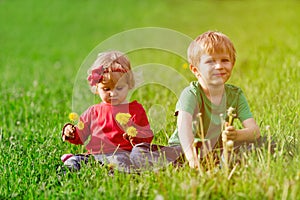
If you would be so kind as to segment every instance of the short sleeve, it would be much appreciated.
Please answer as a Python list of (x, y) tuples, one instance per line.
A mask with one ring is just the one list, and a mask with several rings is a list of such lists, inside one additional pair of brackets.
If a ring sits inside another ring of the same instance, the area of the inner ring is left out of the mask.
[(186, 87), (182, 92), (179, 99), (178, 100), (176, 105), (176, 109), (175, 112), (177, 113), (179, 111), (184, 111), (190, 113), (192, 116), (194, 113), (195, 109), (197, 105), (197, 100), (196, 95), (192, 92), (190, 87)]
[(238, 103), (238, 109), (237, 114), (240, 121), (242, 122), (247, 119), (252, 118), (253, 116), (250, 110), (250, 108), (247, 101), (245, 96), (243, 92), (240, 90), (239, 94)]

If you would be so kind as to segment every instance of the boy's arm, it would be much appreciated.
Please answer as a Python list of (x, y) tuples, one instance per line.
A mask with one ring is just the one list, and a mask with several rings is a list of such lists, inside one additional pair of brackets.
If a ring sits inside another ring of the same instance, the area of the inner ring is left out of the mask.
[(192, 115), (189, 113), (185, 111), (179, 111), (178, 114), (177, 118), (178, 134), (180, 142), (186, 158), (188, 160), (190, 168), (199, 168), (200, 166), (199, 161), (197, 157), (196, 150), (193, 144), (194, 142), (194, 136), (192, 132)]
[(229, 131), (225, 134), (227, 135), (227, 139), (235, 141), (253, 142), (254, 141), (260, 137), (260, 132), (259, 128), (254, 119), (255, 118), (248, 118), (242, 122), (244, 128), (242, 129), (236, 130), (233, 126), (229, 126), (224, 130)]

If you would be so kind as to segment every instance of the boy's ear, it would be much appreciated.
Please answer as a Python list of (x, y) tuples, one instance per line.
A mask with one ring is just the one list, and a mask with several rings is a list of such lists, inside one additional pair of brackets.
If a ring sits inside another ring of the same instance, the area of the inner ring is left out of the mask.
[(200, 74), (197, 67), (196, 67), (191, 64), (189, 65), (191, 66), (189, 66), (192, 73), (197, 77), (201, 76), (200, 75)]

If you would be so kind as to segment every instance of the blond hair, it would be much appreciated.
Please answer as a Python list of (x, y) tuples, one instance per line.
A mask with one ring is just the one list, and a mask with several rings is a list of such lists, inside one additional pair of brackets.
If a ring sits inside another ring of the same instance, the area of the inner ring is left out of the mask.
[(188, 48), (187, 52), (188, 60), (190, 64), (197, 67), (199, 65), (201, 56), (204, 54), (222, 53), (226, 53), (230, 55), (229, 56), (233, 65), (235, 64), (236, 56), (236, 51), (234, 46), (230, 39), (224, 34), (220, 32), (212, 31), (208, 31), (200, 35), (194, 40), (191, 43)]
[(103, 72), (100, 74), (102, 77), (99, 81), (99, 83), (106, 84), (111, 83), (116, 84), (119, 79), (123, 77), (126, 78), (127, 83), (130, 89), (134, 87), (134, 79), (132, 71), (130, 62), (126, 55), (119, 51), (109, 51), (107, 52), (99, 53), (97, 58), (91, 67), (88, 71), (88, 75), (90, 78), (95, 69), (99, 68), (99, 67), (103, 68)]

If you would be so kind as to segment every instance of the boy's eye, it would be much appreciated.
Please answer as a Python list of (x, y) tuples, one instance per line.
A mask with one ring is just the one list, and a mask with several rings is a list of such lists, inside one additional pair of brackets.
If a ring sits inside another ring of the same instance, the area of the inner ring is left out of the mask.
[(209, 64), (210, 64), (214, 63), (214, 60), (208, 60), (204, 63)]
[(120, 86), (119, 86), (115, 88), (118, 90), (122, 90), (124, 88)]
[(220, 61), (225, 62), (230, 62), (230, 60), (226, 58), (227, 59), (223, 59)]

